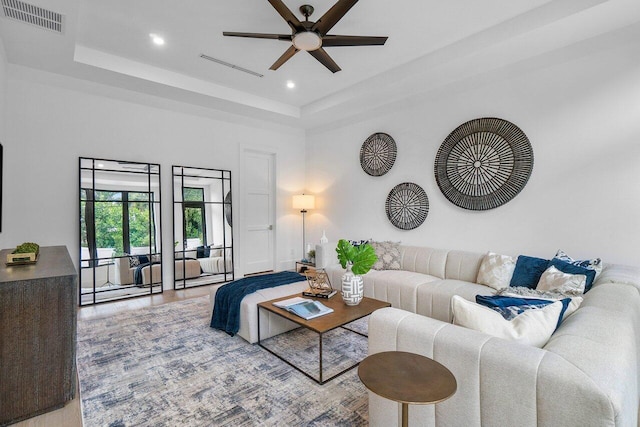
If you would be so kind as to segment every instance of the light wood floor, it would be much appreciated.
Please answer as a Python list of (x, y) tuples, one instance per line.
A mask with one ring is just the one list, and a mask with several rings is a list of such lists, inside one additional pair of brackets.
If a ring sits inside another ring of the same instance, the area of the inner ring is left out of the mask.
[[(78, 308), (78, 319), (88, 319), (108, 317), (120, 312), (155, 306), (186, 299), (209, 295), (211, 287), (221, 285), (217, 285), (205, 286), (182, 290), (166, 290), (161, 294), (150, 296), (118, 301), (91, 306), (87, 306)], [(83, 427), (80, 400), (80, 394), (78, 389), (75, 398), (62, 408), (18, 423), (12, 426), (16, 427)]]

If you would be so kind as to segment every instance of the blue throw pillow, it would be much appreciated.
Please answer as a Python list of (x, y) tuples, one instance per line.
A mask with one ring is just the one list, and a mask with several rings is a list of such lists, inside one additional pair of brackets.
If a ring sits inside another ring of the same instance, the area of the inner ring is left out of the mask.
[(538, 283), (540, 278), (548, 266), (549, 260), (521, 255), (517, 259), (514, 272), (510, 282), (510, 287), (523, 287), (535, 289)]
[(138, 257), (139, 264), (148, 264), (149, 262), (149, 257), (148, 259), (147, 255), (138, 255), (137, 259)]
[(210, 257), (210, 247), (208, 246), (200, 246), (196, 248), (197, 252), (196, 255), (197, 257), (198, 258), (206, 258)]
[[(554, 300), (528, 298), (524, 298), (505, 296), (490, 296), (476, 295), (476, 303), (492, 309), (502, 315), (505, 320), (511, 320), (527, 310), (534, 309), (539, 309), (555, 302)], [(570, 297), (561, 300), (563, 307), (560, 313), (555, 330), (559, 327), (566, 311), (571, 301)]]
[(581, 274), (586, 276), (585, 288), (584, 293), (588, 292), (592, 286), (594, 280), (596, 275), (596, 271), (592, 269), (586, 268), (573, 264), (569, 263), (557, 258), (553, 258), (555, 259), (550, 260), (548, 265), (555, 267), (562, 272), (568, 274)]

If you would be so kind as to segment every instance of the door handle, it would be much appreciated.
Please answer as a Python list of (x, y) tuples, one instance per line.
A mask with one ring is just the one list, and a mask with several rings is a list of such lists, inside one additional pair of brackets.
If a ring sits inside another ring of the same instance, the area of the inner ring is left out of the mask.
[(269, 225), (268, 228), (268, 230), (273, 230), (273, 225)]

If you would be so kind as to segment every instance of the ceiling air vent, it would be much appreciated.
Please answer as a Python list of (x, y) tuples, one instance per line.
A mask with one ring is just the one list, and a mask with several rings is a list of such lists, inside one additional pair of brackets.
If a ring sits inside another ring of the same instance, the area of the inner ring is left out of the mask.
[(13, 19), (59, 33), (62, 33), (63, 27), (63, 15), (34, 5), (17, 0), (1, 0), (3, 12), (6, 17)]
[(216, 58), (214, 58), (205, 54), (200, 54), (200, 58), (208, 60), (228, 67), (247, 73), (253, 75), (257, 77), (264, 77), (264, 75), (259, 73), (227, 62)]

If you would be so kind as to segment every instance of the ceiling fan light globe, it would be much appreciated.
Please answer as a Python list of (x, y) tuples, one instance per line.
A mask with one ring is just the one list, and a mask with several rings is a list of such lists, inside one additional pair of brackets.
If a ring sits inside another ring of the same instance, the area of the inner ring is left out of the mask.
[(312, 51), (319, 49), (322, 45), (322, 39), (316, 32), (310, 31), (305, 31), (297, 33), (293, 36), (292, 41), (297, 50)]

